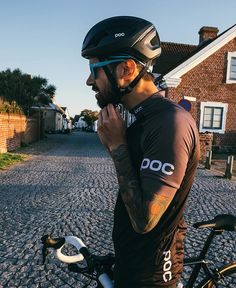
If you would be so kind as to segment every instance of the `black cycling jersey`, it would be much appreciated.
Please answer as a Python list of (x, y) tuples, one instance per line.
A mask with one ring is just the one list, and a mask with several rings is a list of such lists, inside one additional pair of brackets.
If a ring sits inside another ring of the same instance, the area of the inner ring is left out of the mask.
[(189, 113), (180, 106), (157, 94), (155, 94), (131, 110), (137, 119), (127, 130), (127, 138), (129, 151), (133, 166), (139, 177), (141, 187), (147, 187), (153, 192), (172, 188), (176, 189), (175, 196), (159, 222), (150, 232), (143, 234), (136, 233), (132, 226), (126, 209), (120, 194), (118, 196), (115, 208), (114, 217), (113, 239), (116, 257), (115, 272), (115, 287), (122, 288), (168, 287), (177, 282), (182, 271), (183, 253), (183, 241), (186, 229), (186, 225), (183, 219), (183, 212), (187, 197), (192, 185), (199, 158), (199, 142), (198, 133), (195, 122)]

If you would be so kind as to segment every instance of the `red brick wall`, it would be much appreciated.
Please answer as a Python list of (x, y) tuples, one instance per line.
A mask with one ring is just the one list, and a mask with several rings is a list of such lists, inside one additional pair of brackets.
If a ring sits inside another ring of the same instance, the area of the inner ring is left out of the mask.
[(28, 118), (24, 115), (10, 114), (4, 113), (0, 115), (0, 152), (12, 151), (20, 147), (22, 143), (30, 143), (34, 141), (38, 140), (38, 123), (36, 119), (32, 118)]
[(236, 51), (236, 38), (235, 38), (194, 68), (182, 76), (180, 85), (176, 88), (169, 88), (167, 92), (167, 97), (177, 102), (185, 96), (196, 97), (196, 102), (192, 102), (192, 108), (191, 113), (195, 119), (199, 128), (200, 112), (200, 102), (206, 101), (228, 103), (228, 108), (225, 134), (214, 134), (214, 140), (219, 143), (219, 145), (236, 145), (236, 84), (226, 84), (227, 52), (231, 52)]
[(206, 158), (207, 151), (213, 150), (212, 149), (213, 134), (211, 133), (200, 133), (200, 161), (205, 162)]

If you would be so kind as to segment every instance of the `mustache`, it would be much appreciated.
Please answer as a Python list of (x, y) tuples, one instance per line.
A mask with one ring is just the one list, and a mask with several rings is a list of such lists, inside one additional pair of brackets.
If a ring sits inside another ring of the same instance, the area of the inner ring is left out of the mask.
[(96, 86), (92, 86), (92, 90), (95, 92), (99, 92), (99, 90)]

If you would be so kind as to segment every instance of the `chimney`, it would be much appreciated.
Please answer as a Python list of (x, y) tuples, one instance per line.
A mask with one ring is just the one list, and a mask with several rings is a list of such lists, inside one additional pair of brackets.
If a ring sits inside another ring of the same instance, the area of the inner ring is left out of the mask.
[(204, 26), (199, 30), (198, 34), (199, 32), (199, 44), (203, 43), (204, 41), (208, 41), (207, 40), (216, 38), (219, 31), (217, 27), (212, 27)]

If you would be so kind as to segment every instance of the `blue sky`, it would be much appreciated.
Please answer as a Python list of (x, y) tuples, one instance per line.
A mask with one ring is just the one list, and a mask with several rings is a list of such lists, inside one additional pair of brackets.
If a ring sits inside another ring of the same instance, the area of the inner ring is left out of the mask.
[(56, 101), (62, 106), (67, 106), (71, 115), (79, 114), (84, 109), (99, 110), (94, 97), (94, 93), (85, 83), (89, 73), (88, 61), (82, 58), (80, 53), (83, 40), (88, 30), (96, 23), (108, 17), (120, 15), (130, 15), (144, 18), (152, 22), (159, 32), (162, 41), (192, 44), (198, 44), (198, 31), (203, 26), (210, 26), (219, 27), (220, 33), (236, 23), (236, 0), (150, 0), (146, 1), (134, 0), (121, 0), (117, 1), (107, 0), (92, 0), (88, 1), (76, 0), (0, 0), (0, 70), (19, 68), (23, 72), (35, 76), (39, 75), (48, 79), (49, 83), (56, 86)]

